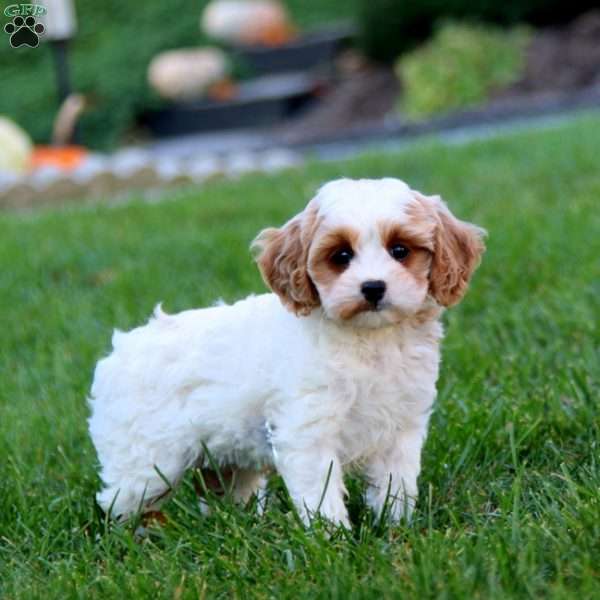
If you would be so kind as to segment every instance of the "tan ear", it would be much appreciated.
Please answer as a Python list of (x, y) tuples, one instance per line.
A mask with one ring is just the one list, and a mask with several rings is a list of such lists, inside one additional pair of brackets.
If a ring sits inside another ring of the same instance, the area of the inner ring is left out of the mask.
[(415, 192), (418, 200), (428, 205), (435, 213), (434, 249), (430, 273), (430, 283), (429, 290), (432, 297), (441, 305), (447, 307), (457, 304), (462, 298), (466, 292), (471, 276), (479, 264), (482, 255), (485, 250), (483, 239), (486, 234), (485, 230), (474, 225), (457, 219), (452, 214), (439, 196), (427, 197)]
[(316, 226), (316, 210), (308, 207), (304, 212), (295, 217), (281, 228), (269, 228), (261, 231), (252, 244), (252, 250), (257, 251), (256, 260), (262, 276), (265, 282), (279, 297), (284, 305), (296, 314), (301, 315), (306, 315), (321, 304), (318, 293), (307, 271), (308, 252)]

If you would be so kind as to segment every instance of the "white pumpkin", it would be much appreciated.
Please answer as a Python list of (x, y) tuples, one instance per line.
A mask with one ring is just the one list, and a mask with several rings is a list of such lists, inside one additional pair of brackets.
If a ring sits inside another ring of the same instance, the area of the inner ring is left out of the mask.
[(153, 89), (163, 98), (171, 100), (194, 100), (204, 97), (210, 86), (226, 78), (229, 71), (229, 64), (225, 54), (219, 48), (181, 49), (168, 51), (158, 54), (151, 62), (148, 69), (148, 80)]
[(8, 118), (0, 116), (0, 171), (19, 174), (27, 170), (33, 149), (33, 145), (31, 139), (25, 131)]
[(286, 41), (293, 35), (293, 27), (284, 7), (278, 0), (212, 0), (206, 7), (202, 15), (200, 25), (202, 30), (210, 37), (233, 44), (260, 45), (277, 45)]

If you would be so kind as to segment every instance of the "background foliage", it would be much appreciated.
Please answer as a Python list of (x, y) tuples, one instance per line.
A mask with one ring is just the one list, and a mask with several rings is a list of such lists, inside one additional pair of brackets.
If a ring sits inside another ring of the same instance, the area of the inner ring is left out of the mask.
[[(132, 2), (76, 0), (79, 30), (72, 49), (71, 64), (74, 89), (89, 95), (93, 107), (82, 119), (80, 131), (83, 142), (94, 147), (106, 148), (127, 137), (139, 113), (159, 105), (160, 101), (146, 83), (146, 69), (152, 57), (163, 50), (207, 43), (198, 28), (199, 15), (208, 0), (185, 0)], [(343, 0), (284, 0), (294, 19), (302, 27), (312, 27), (338, 20), (356, 20), (360, 34), (359, 44), (375, 59), (391, 61), (427, 37), (440, 19), (474, 19), (502, 24), (520, 23), (564, 23), (587, 8), (597, 5), (597, 0), (509, 0), (502, 2), (494, 0)], [(58, 107), (51, 54), (47, 43), (34, 50), (28, 48), (12, 49), (5, 38), (0, 47), (0, 72), (3, 84), (0, 96), (0, 113), (12, 117), (39, 142), (48, 141), (53, 118)]]
[[(160, 100), (149, 88), (146, 81), (146, 69), (152, 57), (161, 50), (206, 44), (207, 40), (199, 30), (200, 13), (208, 0), (151, 0), (139, 2), (76, 0), (79, 31), (72, 45), (71, 68), (74, 89), (89, 95), (93, 103), (92, 109), (81, 120), (81, 138), (87, 144), (98, 147), (109, 147), (127, 134), (139, 112), (159, 105)], [(54, 116), (58, 107), (50, 47), (43, 42), (37, 49), (9, 47), (7, 36), (0, 45), (0, 72), (3, 82), (0, 97), (0, 113), (14, 119), (39, 142), (48, 141)], [(293, 18), (301, 27), (312, 27), (328, 21), (347, 18), (353, 14), (355, 0), (285, 0)]]
[(362, 44), (372, 57), (385, 61), (392, 61), (405, 51), (429, 36), (438, 21), (446, 19), (459, 19), (476, 20), (504, 25), (519, 23), (529, 23), (535, 25), (559, 24), (563, 25), (586, 10), (598, 7), (598, 0), (572, 0), (568, 2), (561, 0), (440, 0), (359, 0), (359, 21), (361, 25)]
[(428, 42), (401, 56), (396, 65), (396, 71), (402, 83), (401, 110), (410, 117), (419, 118), (481, 103), (495, 90), (501, 89), (518, 80), (525, 65), (525, 52), (530, 36), (525, 28), (500, 29), (492, 26), (445, 23)]

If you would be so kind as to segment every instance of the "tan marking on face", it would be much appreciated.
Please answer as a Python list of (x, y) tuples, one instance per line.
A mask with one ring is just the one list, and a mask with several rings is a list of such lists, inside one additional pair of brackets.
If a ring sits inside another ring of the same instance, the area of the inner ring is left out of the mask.
[(427, 221), (419, 221), (418, 216), (413, 216), (408, 224), (384, 222), (378, 224), (380, 236), (383, 247), (390, 251), (394, 245), (400, 244), (409, 249), (409, 255), (398, 263), (413, 276), (419, 284), (425, 284), (428, 280), (432, 256), (432, 232)]
[(408, 220), (404, 223), (397, 223), (386, 221), (378, 223), (378, 227), (382, 244), (388, 248), (394, 243), (398, 242), (403, 243), (409, 247), (417, 249), (433, 250), (433, 240), (434, 224), (424, 215), (422, 215), (418, 209), (413, 209), (413, 204), (407, 208)]
[(351, 227), (340, 227), (324, 234), (314, 241), (314, 248), (311, 253), (310, 260), (310, 269), (313, 280), (325, 288), (334, 281), (347, 267), (335, 264), (331, 259), (336, 252), (343, 249), (348, 249), (356, 253), (358, 245), (359, 232)]
[(349, 302), (341, 306), (338, 311), (338, 315), (341, 320), (347, 320), (351, 319), (355, 316), (363, 312), (371, 311), (373, 309), (372, 305), (365, 300), (356, 300), (358, 301)]

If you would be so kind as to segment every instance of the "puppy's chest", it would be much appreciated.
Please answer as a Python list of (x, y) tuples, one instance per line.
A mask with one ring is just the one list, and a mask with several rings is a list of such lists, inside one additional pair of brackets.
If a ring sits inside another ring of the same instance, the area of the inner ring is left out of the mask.
[(435, 382), (437, 378), (439, 356), (436, 344), (408, 346), (397, 341), (383, 344), (363, 345), (336, 362), (332, 370), (333, 374), (331, 391), (340, 414), (340, 435), (346, 462), (358, 461), (393, 443), (400, 431), (410, 428), (418, 421), (427, 417), (435, 396)]

